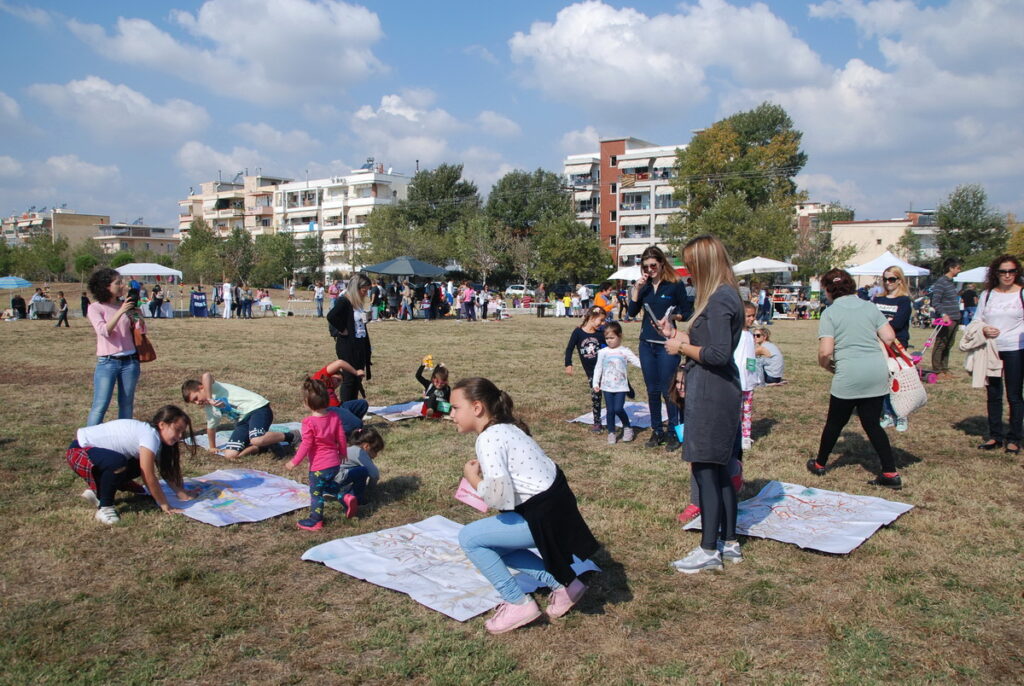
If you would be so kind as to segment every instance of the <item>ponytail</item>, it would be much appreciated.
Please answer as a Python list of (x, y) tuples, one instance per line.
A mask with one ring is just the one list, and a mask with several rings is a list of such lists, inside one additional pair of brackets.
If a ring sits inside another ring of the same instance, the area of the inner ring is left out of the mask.
[(453, 390), (461, 390), (466, 398), (472, 402), (478, 401), (483, 404), (490, 419), (485, 429), (496, 424), (503, 424), (507, 423), (515, 425), (528, 435), (531, 435), (527, 424), (516, 417), (514, 413), (514, 404), (512, 398), (504, 391), (498, 389), (495, 384), (486, 378), (478, 377), (473, 377), (460, 380), (454, 385)]

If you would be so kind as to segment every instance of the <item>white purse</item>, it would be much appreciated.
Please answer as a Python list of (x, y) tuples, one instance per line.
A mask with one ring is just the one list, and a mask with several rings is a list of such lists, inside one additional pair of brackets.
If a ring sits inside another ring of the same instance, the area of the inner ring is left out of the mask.
[(927, 403), (927, 395), (919, 373), (903, 347), (898, 341), (894, 341), (891, 345), (885, 346), (888, 355), (889, 377), (889, 396), (891, 404), (897, 416), (901, 418), (905, 418)]

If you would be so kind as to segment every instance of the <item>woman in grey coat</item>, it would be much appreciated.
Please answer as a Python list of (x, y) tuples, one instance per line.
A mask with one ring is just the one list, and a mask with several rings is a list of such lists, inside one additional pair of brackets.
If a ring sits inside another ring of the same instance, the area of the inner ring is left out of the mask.
[(722, 569), (722, 558), (737, 562), (742, 561), (740, 546), (736, 538), (737, 496), (728, 473), (727, 465), (737, 446), (741, 414), (741, 391), (738, 372), (733, 355), (744, 325), (744, 311), (727, 251), (719, 239), (706, 234), (691, 240), (683, 249), (683, 260), (692, 275), (696, 288), (695, 314), (691, 319), (688, 333), (674, 330), (670, 322), (662, 322), (662, 330), (667, 339), (666, 349), (669, 354), (681, 354), (685, 361), (685, 436), (684, 459), (691, 463), (692, 477), (697, 482), (699, 503), (702, 515), (702, 544), (673, 565), (680, 571), (686, 573)]

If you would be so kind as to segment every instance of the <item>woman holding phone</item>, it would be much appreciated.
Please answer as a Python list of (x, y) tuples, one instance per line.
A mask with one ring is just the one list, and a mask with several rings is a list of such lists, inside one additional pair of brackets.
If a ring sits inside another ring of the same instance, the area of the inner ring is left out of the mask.
[(132, 327), (134, 319), (145, 333), (145, 325), (137, 311), (138, 293), (128, 294), (128, 287), (119, 273), (112, 268), (99, 268), (91, 275), (87, 286), (95, 301), (88, 306), (87, 317), (97, 335), (97, 364), (94, 375), (94, 395), (86, 426), (93, 426), (101, 423), (112, 398), (115, 382), (118, 388), (118, 419), (133, 419), (134, 395), (140, 372), (140, 362), (136, 352)]

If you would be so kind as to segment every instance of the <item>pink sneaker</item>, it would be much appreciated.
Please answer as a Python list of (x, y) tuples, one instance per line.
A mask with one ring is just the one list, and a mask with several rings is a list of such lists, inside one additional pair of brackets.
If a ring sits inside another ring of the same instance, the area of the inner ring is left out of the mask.
[(485, 622), (486, 630), (492, 634), (501, 634), (531, 623), (543, 615), (535, 600), (531, 597), (527, 603), (519, 605), (503, 602), (498, 606), (493, 616)]
[(348, 493), (343, 496), (342, 502), (345, 507), (346, 518), (350, 518), (356, 516), (359, 507), (357, 498), (352, 493)]
[(297, 521), (298, 528), (310, 531), (317, 531), (323, 528), (323, 520), (314, 520), (310, 518)]
[(690, 504), (677, 516), (677, 520), (681, 523), (685, 524), (700, 515), (700, 508), (696, 505)]
[(588, 588), (578, 579), (574, 579), (568, 587), (563, 587), (554, 591), (551, 595), (549, 603), (546, 609), (546, 613), (548, 617), (553, 619), (558, 618), (566, 614), (581, 598)]

